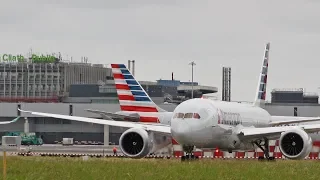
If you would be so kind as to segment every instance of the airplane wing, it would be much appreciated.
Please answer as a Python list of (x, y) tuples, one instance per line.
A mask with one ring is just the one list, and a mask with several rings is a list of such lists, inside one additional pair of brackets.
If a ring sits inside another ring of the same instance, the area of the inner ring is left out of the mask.
[(86, 109), (86, 111), (97, 114), (99, 114), (105, 119), (119, 119), (123, 120), (130, 121), (138, 122), (139, 120), (139, 115), (137, 113), (128, 115), (124, 115), (120, 114), (112, 113), (98, 110)]
[(307, 122), (320, 121), (320, 117), (305, 117), (289, 116), (271, 116), (271, 122), (269, 124), (272, 126), (280, 125), (291, 124), (302, 123)]
[(20, 117), (19, 115), (18, 117), (10, 121), (4, 121), (0, 122), (0, 124), (9, 124), (17, 121)]
[(256, 128), (254, 127), (242, 128), (237, 131), (238, 136), (241, 138), (246, 139), (251, 139), (249, 140), (256, 139), (260, 139), (266, 137), (269, 139), (273, 139), (274, 140), (278, 139), (281, 135), (281, 133), (287, 131), (287, 130), (291, 130), (295, 128), (299, 128), (302, 129), (308, 133), (311, 133), (320, 131), (320, 123), (318, 124), (302, 125), (292, 126), (272, 127)]
[(18, 110), (22, 112), (40, 116), (62, 119), (77, 121), (106, 125), (121, 127), (132, 128), (142, 128), (146, 130), (147, 131), (153, 131), (163, 133), (171, 134), (171, 128), (170, 126), (158, 123), (148, 123), (134, 122), (120, 121), (108, 120), (104, 120), (92, 118), (82, 117), (76, 116), (72, 116), (56, 114), (37, 112), (27, 111), (19, 109)]

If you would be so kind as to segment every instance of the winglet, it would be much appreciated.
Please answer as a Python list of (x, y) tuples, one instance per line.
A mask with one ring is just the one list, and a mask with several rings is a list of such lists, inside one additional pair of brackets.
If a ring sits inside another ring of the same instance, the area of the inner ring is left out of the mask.
[(14, 119), (10, 121), (6, 121), (0, 122), (0, 124), (9, 124), (15, 122), (20, 119), (20, 116), (19, 116)]
[(22, 110), (18, 108), (19, 111), (22, 112), (28, 112), (23, 110)]
[(19, 120), (20, 118), (20, 116), (17, 117), (10, 122), (15, 122)]
[(29, 113), (33, 113), (30, 111), (23, 110), (18, 108), (18, 109), (20, 112)]

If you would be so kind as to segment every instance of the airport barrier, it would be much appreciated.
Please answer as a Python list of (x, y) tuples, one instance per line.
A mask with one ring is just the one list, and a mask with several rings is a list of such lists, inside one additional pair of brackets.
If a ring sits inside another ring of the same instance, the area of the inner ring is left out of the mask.
[[(259, 148), (258, 148), (253, 151), (239, 151), (230, 153), (226, 151), (220, 151), (219, 149), (211, 150), (203, 150), (197, 149), (194, 153), (195, 156), (201, 157), (222, 158), (228, 159), (229, 158), (242, 159), (246, 158), (247, 159), (252, 159), (259, 158), (259, 156), (264, 156), (264, 155), (263, 151)], [(273, 141), (269, 141), (269, 155), (275, 157), (275, 159), (286, 159), (280, 151), (279, 142), (278, 140), (271, 140)], [(312, 150), (309, 155), (306, 159), (319, 159), (320, 151), (320, 141), (314, 141), (313, 144)], [(181, 146), (177, 142), (173, 140), (172, 142), (173, 146), (173, 156), (176, 157), (180, 157), (186, 154), (183, 151)]]
[[(196, 149), (193, 154), (200, 159), (252, 159), (256, 159), (265, 154), (259, 148), (253, 151), (242, 151), (234, 152), (230, 153), (225, 151), (220, 151), (219, 149), (213, 150), (204, 150)], [(69, 153), (41, 153), (33, 152), (27, 151), (29, 152), (20, 152), (14, 154), (21, 156), (41, 156), (64, 157), (79, 157), (84, 156), (95, 157), (99, 158), (100, 157), (106, 157), (106, 158), (110, 157), (125, 158), (125, 155), (118, 155), (98, 153), (96, 154), (89, 153), (85, 154)], [(144, 158), (158, 158), (164, 159), (177, 158), (181, 158), (184, 154), (180, 145), (173, 140), (173, 152), (171, 156), (165, 155), (149, 155)], [(276, 159), (286, 159), (280, 151), (279, 144), (278, 140), (269, 142), (270, 156), (272, 156)], [(311, 153), (304, 159), (309, 159), (318, 160), (320, 153), (320, 141), (315, 141), (313, 145)]]

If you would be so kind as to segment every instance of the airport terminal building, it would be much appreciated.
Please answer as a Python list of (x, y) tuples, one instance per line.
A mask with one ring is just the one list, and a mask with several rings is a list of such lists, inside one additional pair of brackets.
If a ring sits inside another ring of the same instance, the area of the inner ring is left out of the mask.
[[(43, 139), (44, 143), (55, 143), (63, 138), (74, 138), (74, 141), (93, 141), (102, 143), (117, 144), (121, 133), (127, 128), (112, 127), (66, 120), (33, 116), (29, 114), (20, 113), (17, 108), (28, 110), (78, 116), (101, 118), (99, 115), (84, 111), (87, 109), (93, 109), (110, 112), (115, 112), (120, 110), (119, 104), (113, 79), (111, 69), (100, 64), (60, 62), (50, 63), (28, 63), (24, 62), (14, 64), (0, 63), (0, 121), (7, 121), (19, 116), (24, 117), (16, 123), (0, 126), (0, 133), (3, 135), (8, 132), (34, 132)], [(271, 93), (272, 97), (271, 102), (266, 104), (265, 108), (271, 115), (296, 116), (320, 116), (320, 108), (317, 94), (307, 94), (301, 89), (298, 90), (275, 90)], [(168, 111), (173, 111), (178, 104), (183, 101), (191, 98), (191, 83), (178, 81), (173, 79), (169, 80), (159, 80), (155, 82), (139, 81), (143, 87), (156, 104)], [(219, 92), (216, 87), (202, 86), (195, 82), (193, 87), (194, 91), (194, 97), (201, 97), (203, 94)]]

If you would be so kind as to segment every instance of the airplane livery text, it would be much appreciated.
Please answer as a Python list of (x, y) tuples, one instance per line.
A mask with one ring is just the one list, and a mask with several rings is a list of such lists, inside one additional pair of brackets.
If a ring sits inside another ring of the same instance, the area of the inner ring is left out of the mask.
[(240, 114), (238, 113), (225, 112), (221, 110), (219, 110), (218, 119), (218, 124), (235, 125), (242, 124), (242, 120)]

